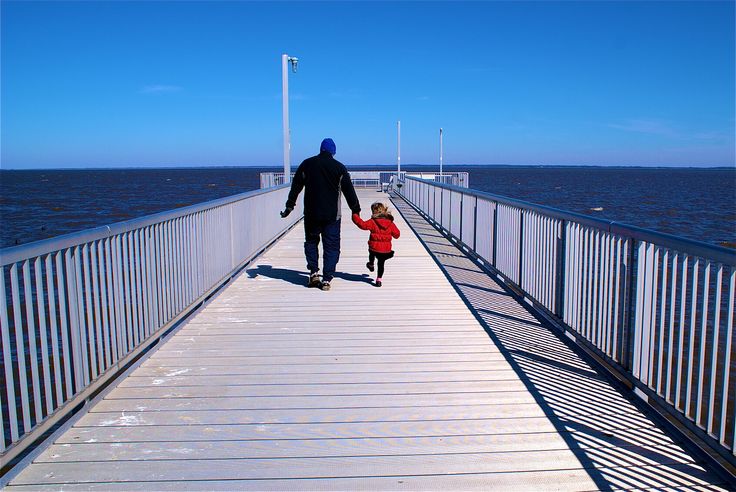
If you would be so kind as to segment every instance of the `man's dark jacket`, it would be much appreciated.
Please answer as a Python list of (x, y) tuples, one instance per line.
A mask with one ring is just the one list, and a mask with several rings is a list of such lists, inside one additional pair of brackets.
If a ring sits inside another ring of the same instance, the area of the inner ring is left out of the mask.
[(304, 215), (307, 220), (332, 221), (340, 219), (340, 194), (344, 194), (348, 205), (353, 213), (359, 213), (360, 205), (348, 172), (345, 166), (326, 151), (322, 151), (319, 155), (306, 159), (300, 165), (295, 174), (286, 204), (286, 208), (294, 208), (299, 193), (305, 188), (304, 203)]

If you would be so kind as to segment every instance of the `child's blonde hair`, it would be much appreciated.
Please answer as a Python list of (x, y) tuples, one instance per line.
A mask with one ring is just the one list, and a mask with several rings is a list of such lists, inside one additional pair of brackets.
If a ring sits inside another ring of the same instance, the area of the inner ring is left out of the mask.
[(377, 217), (382, 215), (386, 215), (388, 212), (388, 208), (383, 203), (379, 202), (374, 202), (371, 206), (372, 215), (373, 217)]

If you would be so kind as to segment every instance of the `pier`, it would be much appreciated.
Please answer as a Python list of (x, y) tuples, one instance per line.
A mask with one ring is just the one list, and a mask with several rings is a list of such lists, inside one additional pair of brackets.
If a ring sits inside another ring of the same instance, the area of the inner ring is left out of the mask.
[[(733, 331), (735, 257), (728, 250), (537, 207), (423, 179), (404, 177), (390, 195), (372, 188), (358, 191), (364, 214), (377, 198), (391, 203), (402, 237), (394, 242), (396, 257), (387, 262), (384, 287), (374, 288), (367, 270), (367, 233), (354, 226), (343, 203), (342, 254), (331, 292), (307, 288), (299, 210), (287, 222), (277, 218), (287, 190), (282, 186), (148, 218), (141, 222), (3, 251), (2, 316), (5, 385), (2, 389), (4, 459), (22, 457), (20, 444), (54, 433), (8, 472), (7, 490), (596, 490), (626, 489), (731, 490), (734, 446)], [(13, 360), (11, 348), (27, 356)]]

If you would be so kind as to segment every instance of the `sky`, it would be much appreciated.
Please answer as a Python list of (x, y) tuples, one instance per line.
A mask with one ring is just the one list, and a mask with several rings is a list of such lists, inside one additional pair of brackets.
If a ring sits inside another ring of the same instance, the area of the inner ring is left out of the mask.
[(401, 120), (401, 164), (438, 164), (439, 128), (443, 128), (444, 164), (682, 166), (735, 166), (735, 2), (720, 2), (267, 2), (24, 2), (0, 1), (0, 167), (7, 170), (36, 168), (283, 165), (281, 54), (299, 57), (298, 72), (289, 74), (292, 166), (318, 151), (321, 138), (330, 137), (337, 143), (337, 158), (348, 165), (395, 164), (397, 149), (396, 121)]

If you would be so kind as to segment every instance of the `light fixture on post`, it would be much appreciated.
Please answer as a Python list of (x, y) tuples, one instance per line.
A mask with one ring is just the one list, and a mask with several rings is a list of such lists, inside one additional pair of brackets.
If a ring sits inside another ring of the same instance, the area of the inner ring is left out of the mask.
[(283, 112), (283, 131), (284, 153), (284, 183), (290, 182), (290, 139), (289, 118), (288, 95), (288, 65), (291, 64), (292, 71), (296, 74), (297, 68), (298, 58), (289, 56), (286, 54), (282, 54), (282, 90)]

